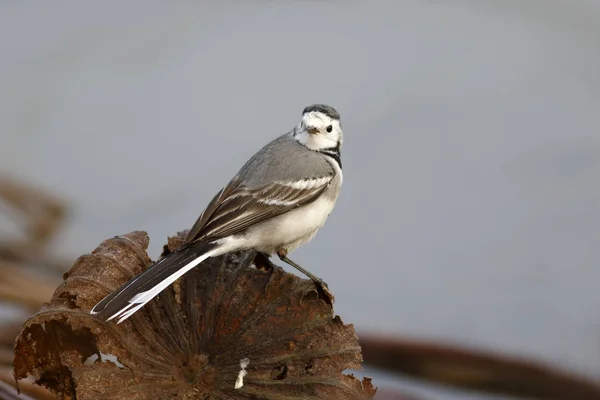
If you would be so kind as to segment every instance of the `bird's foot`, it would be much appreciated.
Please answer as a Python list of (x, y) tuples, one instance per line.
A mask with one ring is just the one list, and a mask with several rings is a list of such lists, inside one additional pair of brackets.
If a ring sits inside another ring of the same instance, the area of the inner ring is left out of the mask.
[(317, 289), (319, 296), (330, 305), (332, 305), (335, 299), (333, 295), (329, 289), (327, 284), (320, 278), (310, 272), (287, 257), (288, 252), (286, 249), (282, 249), (277, 252), (277, 254), (282, 261), (295, 268), (313, 281)]

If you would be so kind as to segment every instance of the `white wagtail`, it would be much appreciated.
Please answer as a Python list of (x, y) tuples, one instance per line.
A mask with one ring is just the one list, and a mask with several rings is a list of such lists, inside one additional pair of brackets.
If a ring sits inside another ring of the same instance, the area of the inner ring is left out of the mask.
[(287, 254), (312, 239), (332, 211), (342, 184), (341, 146), (343, 137), (339, 113), (328, 105), (315, 104), (304, 108), (301, 122), (292, 131), (273, 140), (254, 155), (233, 178), (211, 201), (188, 233), (183, 245), (100, 301), (90, 312), (110, 320), (117, 317), (117, 323), (123, 322), (181, 276), (208, 258), (242, 250), (254, 250), (267, 260), (274, 252), (283, 261), (296, 268), (322, 287), (323, 281), (289, 259)]

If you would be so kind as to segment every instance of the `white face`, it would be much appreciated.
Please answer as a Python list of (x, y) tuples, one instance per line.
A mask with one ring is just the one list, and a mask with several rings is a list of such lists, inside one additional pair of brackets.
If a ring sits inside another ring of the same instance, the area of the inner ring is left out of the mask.
[(329, 148), (334, 148), (338, 146), (338, 141), (341, 145), (343, 134), (339, 120), (335, 120), (320, 112), (313, 111), (302, 115), (302, 121), (295, 130), (294, 136), (297, 141), (309, 148), (313, 150), (321, 150)]

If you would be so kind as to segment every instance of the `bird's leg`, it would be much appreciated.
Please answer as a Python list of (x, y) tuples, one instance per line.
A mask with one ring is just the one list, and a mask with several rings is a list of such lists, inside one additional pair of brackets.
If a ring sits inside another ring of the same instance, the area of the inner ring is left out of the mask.
[(270, 260), (269, 255), (265, 254), (266, 253), (257, 252), (255, 257), (254, 259), (254, 263), (257, 269), (265, 271), (269, 271), (268, 270), (272, 271), (275, 269), (276, 265)]
[(327, 288), (327, 284), (320, 278), (316, 276), (293, 261), (287, 257), (287, 250), (284, 249), (277, 251), (277, 254), (282, 261), (292, 266), (312, 280), (321, 288)]

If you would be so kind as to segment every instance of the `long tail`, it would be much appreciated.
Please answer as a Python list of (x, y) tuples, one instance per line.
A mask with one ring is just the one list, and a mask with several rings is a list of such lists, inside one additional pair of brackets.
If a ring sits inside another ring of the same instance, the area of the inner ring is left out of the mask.
[(219, 249), (218, 245), (209, 243), (198, 247), (198, 245), (189, 247), (176, 252), (172, 253), (129, 281), (107, 296), (92, 308), (91, 314), (100, 314), (100, 317), (109, 321), (117, 317), (117, 324), (121, 323), (135, 313), (154, 297), (180, 277), (200, 263), (215, 254)]

